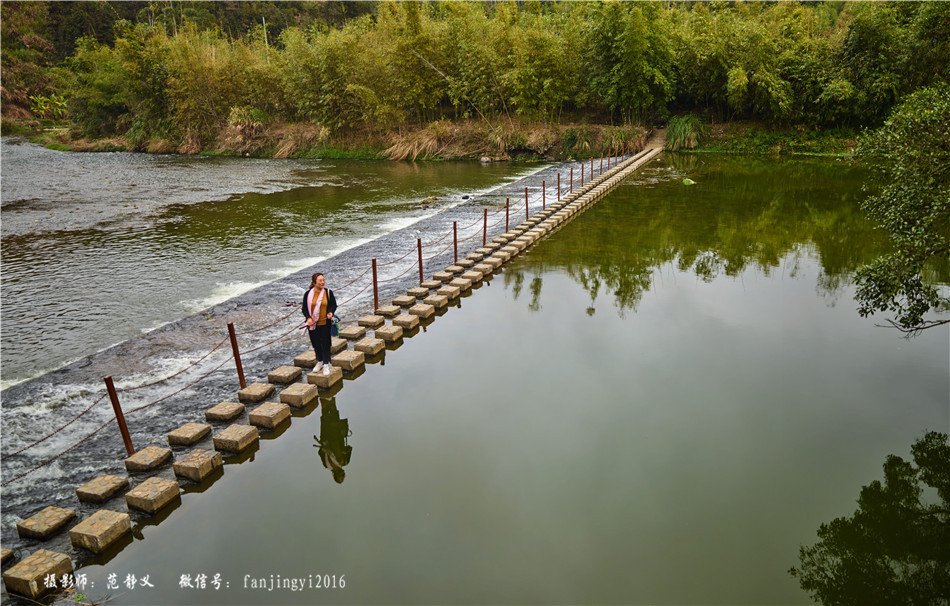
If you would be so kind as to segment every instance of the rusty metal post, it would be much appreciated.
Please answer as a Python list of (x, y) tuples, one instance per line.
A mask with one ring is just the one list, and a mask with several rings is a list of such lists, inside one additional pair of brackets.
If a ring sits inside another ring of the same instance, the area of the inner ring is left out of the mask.
[(530, 218), (529, 215), (529, 204), (528, 189), (529, 188), (525, 187), (525, 203), (526, 207), (525, 211), (526, 217), (526, 221)]
[(590, 159), (590, 181), (593, 181), (594, 160), (592, 156)]
[(573, 190), (573, 165), (570, 169), (570, 177), (569, 192), (570, 194)]
[(603, 167), (604, 159), (603, 154), (600, 159), (600, 167), (599, 174), (602, 175), (603, 173)]
[(560, 199), (561, 189), (561, 184), (560, 173), (558, 173), (557, 176), (557, 201), (561, 200)]
[(454, 253), (454, 261), (457, 265), (458, 261), (458, 248), (457, 225), (457, 221), (453, 221), (453, 231)]
[(510, 203), (510, 199), (506, 197), (506, 212), (505, 223), (506, 229), (505, 227), (506, 234), (509, 230), (509, 221)]
[(228, 329), (233, 355), (235, 362), (241, 390), (247, 387), (243, 371), (242, 363), (240, 357), (236, 336), (232, 322), (228, 322)]
[(376, 258), (372, 258), (372, 269), (373, 287), (374, 313), (379, 308), (378, 299), (378, 293), (377, 270), (377, 262)]
[(422, 249), (421, 238), (418, 238), (417, 241), (418, 259), (419, 267), (419, 274), (420, 286), (424, 280), (423, 267)]
[(542, 210), (545, 210), (546, 205), (545, 201), (546, 197), (546, 186), (545, 181), (542, 181)]
[(580, 185), (582, 189), (584, 185), (584, 169), (585, 167), (583, 162), (581, 162), (580, 165), (581, 172), (580, 179)]
[(106, 376), (104, 379), (118, 424), (128, 455), (132, 456), (135, 452), (120, 404), (119, 403), (117, 393), (111, 376)]
[(483, 208), (483, 247), (487, 246), (487, 208)]

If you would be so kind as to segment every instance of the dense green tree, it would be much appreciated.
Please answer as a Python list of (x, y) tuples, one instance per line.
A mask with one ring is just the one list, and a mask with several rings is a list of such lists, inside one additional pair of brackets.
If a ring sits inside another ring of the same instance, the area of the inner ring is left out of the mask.
[[(800, 548), (799, 565), (789, 571), (812, 598), (826, 606), (861, 606), (869, 604), (898, 604), (910, 606), (938, 606), (950, 603), (950, 444), (946, 433), (929, 432), (911, 447), (913, 463), (891, 454), (884, 463), (884, 482), (876, 481), (862, 488), (856, 512), (850, 517), (836, 519), (819, 527), (817, 544)], [(925, 499), (925, 489), (936, 493), (936, 502), (928, 503)]]
[(950, 259), (950, 84), (942, 83), (913, 93), (893, 112), (884, 125), (860, 141), (859, 154), (867, 156), (883, 156), (887, 161), (876, 165), (879, 193), (869, 196), (861, 205), (870, 217), (881, 224), (890, 236), (894, 250), (857, 272), (859, 312), (864, 316), (879, 312), (894, 312), (896, 324), (903, 330), (912, 331), (950, 322), (924, 317), (930, 310), (950, 310), (950, 298), (945, 287), (939, 287), (926, 277), (935, 263), (947, 264)]

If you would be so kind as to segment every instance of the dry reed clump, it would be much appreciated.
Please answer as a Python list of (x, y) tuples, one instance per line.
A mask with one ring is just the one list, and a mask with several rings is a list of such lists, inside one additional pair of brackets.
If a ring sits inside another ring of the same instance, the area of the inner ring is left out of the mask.
[(145, 148), (147, 153), (156, 154), (166, 154), (174, 152), (174, 146), (167, 139), (149, 140)]
[(383, 155), (389, 159), (399, 161), (408, 159), (413, 160), (431, 158), (442, 156), (447, 147), (453, 143), (459, 130), (450, 123), (443, 120), (430, 123), (423, 129), (406, 133), (394, 134), (391, 146), (384, 151)]
[(287, 125), (276, 125), (268, 134), (269, 138), (276, 142), (272, 145), (275, 149), (274, 158), (289, 158), (300, 150), (309, 148), (328, 142), (330, 134), (329, 130), (324, 126), (313, 124), (295, 123)]

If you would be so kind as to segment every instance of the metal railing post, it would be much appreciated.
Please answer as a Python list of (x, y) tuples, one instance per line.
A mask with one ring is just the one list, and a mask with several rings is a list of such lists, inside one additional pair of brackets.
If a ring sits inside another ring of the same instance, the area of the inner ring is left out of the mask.
[(376, 258), (372, 258), (372, 263), (373, 290), (374, 312), (379, 309), (378, 298), (377, 268), (377, 262)]
[(454, 253), (454, 261), (457, 265), (458, 261), (458, 248), (457, 225), (457, 221), (453, 221), (453, 231)]
[(420, 286), (424, 280), (423, 267), (422, 249), (421, 238), (418, 238), (417, 241), (418, 259), (419, 267), (419, 274)]
[(244, 374), (235, 333), (233, 323), (229, 321), (228, 326), (229, 335), (232, 348), (233, 355), (235, 362), (241, 389), (245, 389), (247, 387)]
[(129, 456), (132, 456), (135, 452), (125, 420), (111, 376), (106, 376), (104, 379), (118, 424), (123, 440), (126, 449)]

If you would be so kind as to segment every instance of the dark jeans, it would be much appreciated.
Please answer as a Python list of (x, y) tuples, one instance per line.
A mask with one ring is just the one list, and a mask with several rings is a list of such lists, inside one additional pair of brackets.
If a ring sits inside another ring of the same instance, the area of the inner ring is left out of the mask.
[(323, 325), (317, 325), (314, 329), (309, 331), (309, 335), (315, 352), (317, 361), (329, 364), (331, 356), (331, 343), (330, 326), (329, 322)]

